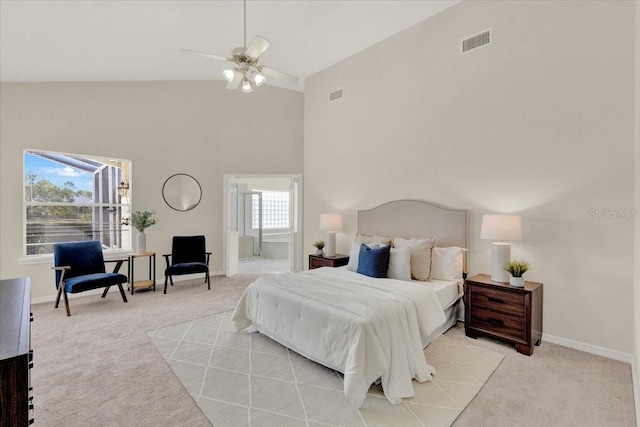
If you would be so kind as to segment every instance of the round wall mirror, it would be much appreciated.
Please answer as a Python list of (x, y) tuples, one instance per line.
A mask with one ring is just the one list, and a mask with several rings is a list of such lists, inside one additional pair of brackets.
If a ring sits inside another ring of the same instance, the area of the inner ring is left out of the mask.
[(168, 206), (177, 211), (188, 211), (193, 209), (199, 204), (202, 197), (202, 192), (201, 187), (197, 180), (188, 174), (180, 173), (170, 176), (164, 183), (162, 191), (163, 197)]

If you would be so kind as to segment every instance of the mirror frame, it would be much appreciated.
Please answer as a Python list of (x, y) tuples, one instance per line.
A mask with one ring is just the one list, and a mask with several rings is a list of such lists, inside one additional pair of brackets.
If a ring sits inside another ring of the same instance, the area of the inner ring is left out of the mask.
[[(188, 174), (184, 173), (177, 173), (168, 177), (165, 181), (162, 188), (162, 195), (165, 202), (171, 209), (181, 212), (186, 212), (195, 209), (200, 203), (202, 199), (202, 188), (199, 182), (192, 176)], [(189, 178), (195, 182), (198, 187), (199, 193), (199, 197), (197, 201), (189, 207), (185, 209), (176, 208), (168, 201), (165, 195), (165, 188), (168, 182), (173, 178), (178, 176), (184, 176)]]

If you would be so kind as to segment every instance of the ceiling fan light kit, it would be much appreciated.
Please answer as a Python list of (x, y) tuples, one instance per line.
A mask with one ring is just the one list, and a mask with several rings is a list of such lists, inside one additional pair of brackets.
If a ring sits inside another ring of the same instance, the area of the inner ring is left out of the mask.
[(253, 91), (254, 86), (260, 87), (265, 83), (266, 79), (265, 75), (294, 85), (298, 84), (299, 79), (295, 76), (272, 69), (258, 64), (258, 57), (267, 50), (271, 44), (266, 38), (256, 35), (249, 46), (246, 45), (246, 0), (244, 0), (244, 47), (238, 47), (232, 50), (232, 54), (231, 58), (212, 54), (185, 49), (180, 49), (181, 53), (192, 54), (218, 60), (234, 63), (235, 67), (223, 70), (223, 77), (228, 83), (226, 89), (234, 90), (241, 86), (242, 93), (249, 93)]
[(234, 70), (231, 69), (227, 69), (223, 71), (223, 77), (227, 82), (231, 82), (234, 78), (235, 76), (235, 74)]
[(242, 92), (244, 93), (248, 93), (252, 92), (253, 88), (251, 83), (248, 78), (244, 77), (243, 79), (242, 86)]

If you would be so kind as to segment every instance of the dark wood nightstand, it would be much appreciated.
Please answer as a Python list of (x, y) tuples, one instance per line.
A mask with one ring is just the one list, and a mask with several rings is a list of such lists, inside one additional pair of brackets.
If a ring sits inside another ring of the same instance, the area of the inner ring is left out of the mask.
[(464, 297), (465, 309), (465, 332), (468, 337), (475, 338), (480, 334), (489, 336), (515, 344), (516, 350), (522, 354), (529, 355), (533, 354), (533, 345), (540, 345), (542, 333), (543, 297), (543, 283), (525, 282), (525, 288), (518, 288), (506, 283), (492, 281), (489, 275), (476, 275), (466, 280)]
[(311, 254), (309, 257), (309, 269), (313, 269), (321, 267), (338, 267), (342, 266), (347, 265), (349, 260), (349, 256), (340, 254), (336, 254), (335, 256), (327, 256), (315, 255)]

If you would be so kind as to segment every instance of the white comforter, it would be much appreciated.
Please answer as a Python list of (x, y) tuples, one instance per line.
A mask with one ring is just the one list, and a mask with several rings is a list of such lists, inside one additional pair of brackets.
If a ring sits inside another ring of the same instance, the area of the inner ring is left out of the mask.
[(359, 408), (371, 384), (380, 377), (385, 395), (392, 404), (399, 404), (402, 398), (414, 396), (412, 378), (422, 382), (430, 380), (434, 370), (426, 363), (420, 337), (432, 332), (445, 322), (445, 315), (434, 291), (423, 285), (390, 279), (375, 279), (342, 269), (321, 268), (300, 273), (288, 273), (261, 277), (246, 289), (233, 313), (233, 322), (237, 330), (259, 331), (308, 358), (344, 373), (344, 394)]

